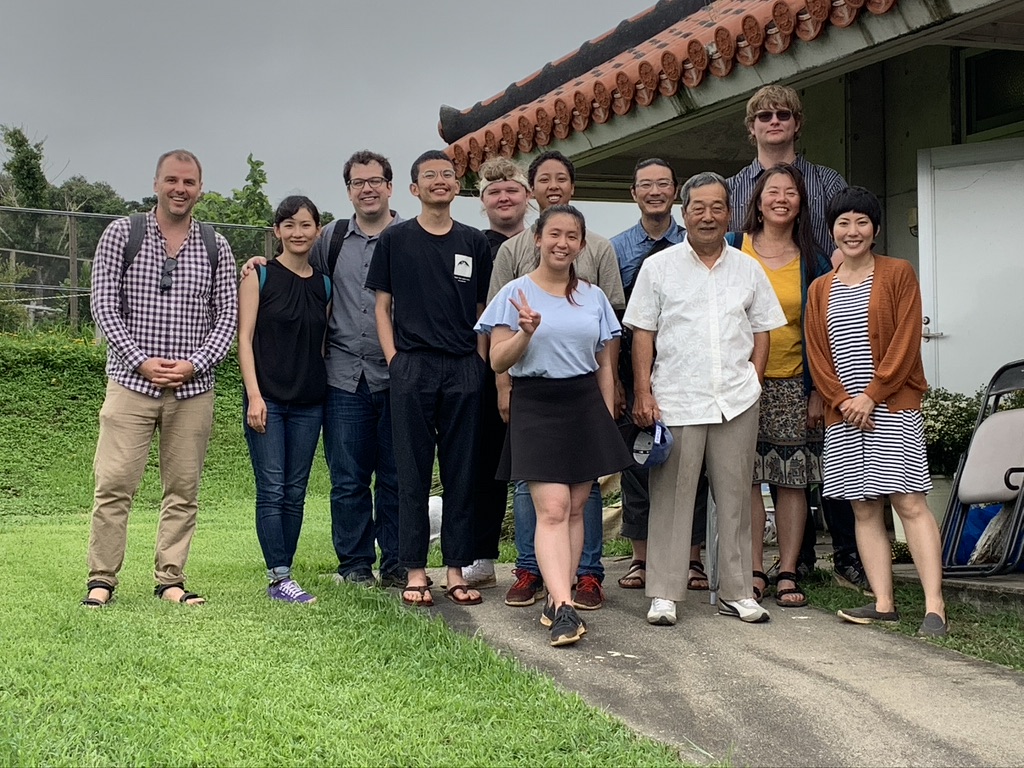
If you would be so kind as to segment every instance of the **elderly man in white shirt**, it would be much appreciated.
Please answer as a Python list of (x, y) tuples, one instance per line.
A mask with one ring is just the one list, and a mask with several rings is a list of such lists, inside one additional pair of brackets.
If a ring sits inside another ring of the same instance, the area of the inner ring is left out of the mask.
[(682, 189), (683, 215), (687, 234), (684, 242), (648, 257), (639, 273), (623, 322), (632, 329), (635, 395), (634, 420), (643, 427), (659, 420), (670, 428), (675, 446), (668, 460), (650, 471), (650, 514), (646, 593), (652, 600), (648, 622), (666, 626), (676, 623), (676, 602), (685, 598), (694, 500), (701, 467), (704, 460), (717, 506), (719, 538), (719, 613), (750, 622), (768, 621), (770, 615), (752, 597), (750, 486), (758, 426), (761, 385), (769, 349), (769, 331), (786, 324), (785, 315), (760, 264), (724, 241), (730, 218), (729, 192), (724, 178), (714, 173), (700, 173), (688, 180)]

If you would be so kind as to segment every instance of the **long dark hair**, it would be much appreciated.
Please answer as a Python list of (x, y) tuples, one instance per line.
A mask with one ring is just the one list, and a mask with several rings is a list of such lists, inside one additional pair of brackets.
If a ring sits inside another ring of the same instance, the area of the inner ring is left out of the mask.
[(802, 172), (795, 165), (782, 163), (764, 171), (753, 189), (743, 224), (743, 231), (752, 236), (764, 230), (763, 214), (760, 209), (760, 199), (770, 179), (777, 175), (786, 175), (790, 177), (797, 189), (800, 199), (799, 211), (792, 228), (792, 238), (799, 250), (806, 284), (812, 282), (816, 276), (819, 253), (813, 237), (807, 194)]
[[(540, 215), (536, 223), (535, 237), (539, 239), (546, 225), (552, 216), (560, 214), (565, 214), (575, 218), (580, 228), (581, 242), (581, 250), (585, 243), (586, 231), (585, 219), (581, 211), (572, 205), (561, 204), (548, 207)], [(565, 292), (566, 299), (572, 304), (578, 306), (578, 302), (574, 299), (574, 294), (578, 286), (579, 280), (575, 267), (575, 258), (569, 267), (569, 279)]]

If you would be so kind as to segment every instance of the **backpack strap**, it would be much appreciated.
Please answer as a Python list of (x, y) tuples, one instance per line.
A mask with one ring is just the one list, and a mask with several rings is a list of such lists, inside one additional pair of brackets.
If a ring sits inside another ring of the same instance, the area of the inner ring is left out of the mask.
[(326, 275), (322, 275), (324, 282), (326, 297), (328, 304), (329, 304), (331, 300), (332, 290), (332, 283), (330, 278)]
[(327, 263), (327, 277), (332, 280), (343, 241), (348, 230), (349, 219), (338, 220), (333, 228), (328, 250)]
[(134, 213), (129, 216), (129, 233), (128, 240), (123, 250), (122, 257), (122, 263), (119, 283), (121, 312), (124, 317), (128, 317), (129, 311), (126, 289), (124, 284), (125, 276), (128, 270), (140, 251), (146, 233), (147, 213)]
[(726, 241), (729, 246), (740, 250), (742, 247), (744, 233), (740, 230), (735, 232), (727, 232), (725, 237)]
[(258, 276), (258, 292), (262, 292), (266, 281), (267, 273), (267, 269), (265, 265), (260, 265), (258, 264), (254, 266)]
[(199, 222), (200, 233), (209, 259), (211, 270), (211, 289), (214, 284), (219, 260), (219, 251), (216, 239), (216, 232), (212, 225), (207, 223)]

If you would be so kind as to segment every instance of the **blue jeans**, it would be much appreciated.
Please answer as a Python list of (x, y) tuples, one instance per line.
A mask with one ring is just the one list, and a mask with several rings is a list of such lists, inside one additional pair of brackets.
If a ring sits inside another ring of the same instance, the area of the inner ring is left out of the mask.
[[(515, 543), (517, 551), (516, 568), (540, 575), (540, 571), (536, 558), (534, 541), (536, 532), (536, 512), (526, 481), (516, 481), (514, 485), (513, 510), (515, 525)], [(584, 542), (577, 576), (592, 575), (603, 581), (604, 569), (601, 559), (603, 548), (603, 503), (599, 485), (595, 480), (584, 509)]]
[[(332, 386), (328, 388), (324, 421), (324, 449), (332, 484), (331, 499), (332, 540), (339, 564), (338, 573), (344, 576), (354, 571), (371, 570), (376, 559), (375, 540), (381, 548), (380, 574), (390, 574), (399, 570), (398, 553), (398, 488), (393, 446), (389, 390), (371, 393), (364, 377), (360, 377), (356, 392), (350, 393)], [(371, 495), (371, 479), (375, 490)]]
[(256, 488), (256, 529), (269, 577), (273, 581), (289, 577), (302, 523), (307, 486), (323, 419), (323, 406), (289, 404), (265, 398), (267, 416), (265, 433), (259, 433), (251, 429), (245, 421), (244, 415), (248, 408), (248, 398), (243, 393), (243, 424), (254, 472)]

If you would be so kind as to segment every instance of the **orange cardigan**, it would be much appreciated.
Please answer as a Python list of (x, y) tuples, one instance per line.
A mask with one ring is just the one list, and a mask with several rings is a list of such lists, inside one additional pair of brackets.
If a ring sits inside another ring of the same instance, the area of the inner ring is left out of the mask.
[[(876, 255), (873, 280), (868, 307), (868, 329), (875, 374), (864, 392), (876, 403), (885, 402), (891, 412), (921, 408), (922, 394), (927, 387), (921, 358), (922, 312), (920, 288), (912, 266), (904, 260)], [(828, 338), (826, 319), (834, 271), (816, 279), (809, 288), (804, 323), (806, 353), (814, 384), (824, 401), (826, 426), (843, 420), (837, 406), (849, 398), (837, 375)]]

